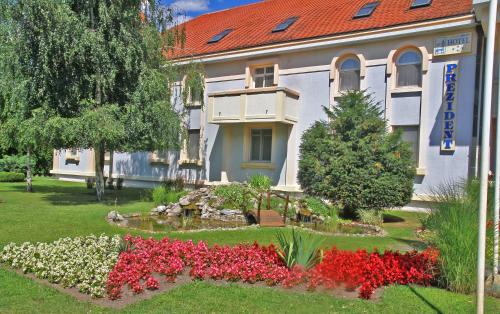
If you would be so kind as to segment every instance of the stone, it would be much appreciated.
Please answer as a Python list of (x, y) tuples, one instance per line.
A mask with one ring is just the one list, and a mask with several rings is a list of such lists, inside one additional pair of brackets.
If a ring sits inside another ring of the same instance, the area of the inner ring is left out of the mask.
[(168, 211), (168, 214), (172, 214), (171, 213), (178, 215), (181, 214), (183, 210), (181, 206), (179, 204), (175, 204), (175, 205), (171, 207)]
[(243, 213), (239, 210), (227, 209), (222, 209), (220, 213), (224, 215), (239, 215)]
[(108, 213), (107, 218), (108, 220), (115, 221), (115, 220), (117, 217), (117, 213), (116, 211), (112, 211)]
[(153, 210), (159, 213), (162, 213), (166, 211), (167, 210), (167, 206), (163, 205), (159, 205), (161, 206), (158, 206), (154, 209)]
[(208, 213), (204, 213), (201, 215), (201, 219), (210, 219), (211, 215)]
[(116, 211), (112, 211), (108, 213), (107, 218), (108, 220), (116, 222), (117, 221), (123, 221), (124, 219), (125, 218)]
[(190, 205), (190, 201), (188, 197), (184, 197), (180, 199), (179, 204), (182, 206), (186, 206)]
[(201, 193), (205, 193), (209, 190), (206, 188), (200, 188), (198, 191)]

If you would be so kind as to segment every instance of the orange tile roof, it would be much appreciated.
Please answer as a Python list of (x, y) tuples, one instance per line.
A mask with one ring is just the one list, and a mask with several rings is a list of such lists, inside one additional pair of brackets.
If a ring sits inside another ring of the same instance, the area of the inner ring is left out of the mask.
[[(256, 3), (202, 15), (183, 24), (186, 31), (186, 43), (182, 53), (176, 53), (176, 57), (192, 55), (196, 56), (284, 42), (292, 41), (380, 28), (423, 21), (468, 14), (472, 13), (472, 0), (433, 0), (430, 6), (413, 9), (409, 9), (413, 0), (380, 0), (380, 4), (370, 17), (353, 19), (353, 17), (362, 6), (375, 0), (265, 0)], [(295, 16), (299, 17), (297, 21), (284, 32), (271, 33), (274, 27), (288, 18)], [(226, 29), (234, 30), (219, 42), (210, 44), (207, 43), (212, 37)]]

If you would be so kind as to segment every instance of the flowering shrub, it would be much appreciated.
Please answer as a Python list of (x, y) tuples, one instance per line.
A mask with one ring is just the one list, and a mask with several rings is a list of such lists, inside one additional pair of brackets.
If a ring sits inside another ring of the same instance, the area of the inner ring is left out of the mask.
[(359, 287), (359, 293), (362, 298), (369, 299), (375, 289), (383, 285), (396, 284), (406, 285), (411, 283), (416, 284), (429, 285), (437, 276), (437, 262), (438, 252), (432, 249), (428, 249), (421, 253), (415, 251), (402, 254), (402, 253), (390, 251), (385, 251), (383, 255), (378, 252), (369, 253), (364, 250), (359, 250), (355, 252), (347, 251), (341, 251), (334, 248), (325, 254), (323, 261), (312, 270), (309, 275), (309, 288), (312, 289), (321, 285), (327, 288), (333, 288), (343, 283), (347, 289), (354, 290)]
[(205, 242), (195, 244), (191, 241), (186, 242), (165, 238), (161, 240), (147, 239), (127, 236), (125, 240), (134, 248), (121, 253), (117, 263), (110, 274), (107, 283), (107, 291), (110, 298), (115, 299), (120, 297), (123, 285), (128, 285), (136, 293), (141, 293), (144, 288), (151, 289), (158, 289), (158, 284), (151, 274), (156, 273), (164, 275), (167, 281), (174, 282), (177, 276), (189, 267), (192, 279), (208, 279), (234, 281), (241, 281), (251, 283), (263, 281), (270, 285), (274, 285), (282, 283), (293, 283), (299, 281), (302, 277), (296, 274), (285, 266), (276, 252), (274, 246), (265, 247), (257, 244), (249, 245), (239, 245), (232, 247), (215, 245), (209, 248)]
[(110, 237), (103, 235), (99, 236), (91, 235), (91, 236), (71, 238), (63, 238), (51, 243), (39, 243), (33, 244), (28, 242), (18, 245), (12, 243), (5, 246), (0, 253), (0, 261), (21, 270), (25, 273), (33, 273), (36, 277), (47, 280), (52, 283), (59, 283), (66, 287), (77, 287), (79, 291), (97, 297), (102, 297), (105, 293), (105, 283), (111, 270), (117, 261), (119, 248), (121, 240), (119, 236)]

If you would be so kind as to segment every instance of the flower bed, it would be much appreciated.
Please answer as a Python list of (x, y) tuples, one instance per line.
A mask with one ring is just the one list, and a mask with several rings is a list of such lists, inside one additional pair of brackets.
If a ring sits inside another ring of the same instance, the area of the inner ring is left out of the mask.
[(321, 285), (327, 288), (334, 288), (341, 284), (345, 285), (346, 288), (354, 290), (359, 287), (359, 294), (361, 298), (369, 299), (376, 288), (387, 285), (394, 284), (399, 284), (403, 285), (414, 284), (429, 285), (436, 279), (438, 274), (437, 261), (438, 254), (436, 250), (428, 249), (421, 253), (415, 251), (402, 254), (398, 252), (386, 251), (382, 255), (378, 252), (369, 253), (364, 250), (359, 250), (355, 252), (347, 251), (341, 251), (334, 248), (325, 254), (323, 261), (314, 268), (309, 275), (309, 285), (311, 289)]
[(10, 244), (4, 247), (0, 254), (0, 261), (28, 273), (33, 273), (36, 277), (60, 284), (64, 287), (77, 287), (79, 291), (97, 297), (101, 297), (107, 294), (110, 299), (119, 299), (127, 286), (134, 294), (140, 294), (146, 289), (155, 290), (160, 288), (161, 282), (159, 275), (163, 276), (167, 282), (175, 282), (177, 277), (182, 274), (188, 274), (194, 280), (210, 279), (249, 283), (263, 282), (271, 286), (277, 285), (287, 288), (298, 286), (302, 289), (313, 290), (319, 288), (331, 289), (344, 287), (348, 290), (357, 290), (360, 297), (369, 299), (378, 287), (393, 284), (413, 284), (430, 285), (437, 277), (437, 251), (427, 250), (421, 253), (415, 252), (402, 253), (390, 251), (369, 253), (361, 249), (355, 252), (338, 250), (334, 248), (326, 252), (322, 261), (310, 270), (305, 270), (299, 266), (289, 269), (279, 256), (275, 246), (261, 246), (257, 244), (242, 244), (231, 247), (217, 245), (210, 247), (204, 242), (180, 241), (166, 238), (158, 240), (127, 236), (122, 240), (119, 236), (109, 237), (102, 235), (98, 237), (93, 235), (88, 237), (64, 238), (51, 243), (24, 243), (20, 245)]
[(164, 275), (167, 281), (173, 282), (177, 276), (190, 267), (189, 273), (192, 278), (201, 280), (210, 278), (216, 280), (239, 281), (250, 283), (254, 283), (258, 281), (263, 281), (270, 285), (275, 285), (281, 283), (286, 283), (287, 279), (295, 280), (296, 276), (283, 263), (277, 254), (274, 246), (265, 247), (257, 244), (249, 245), (239, 245), (232, 247), (215, 245), (209, 248), (205, 242), (195, 244), (191, 241), (184, 242), (165, 238), (159, 241), (152, 239), (134, 238), (127, 236), (125, 240), (128, 244), (130, 249), (122, 253), (107, 282), (107, 290), (110, 298), (115, 299), (120, 297), (123, 286), (127, 285), (136, 293), (140, 293), (145, 289), (157, 289), (159, 282), (152, 276), (155, 272)]
[(37, 278), (46, 279), (52, 283), (58, 283), (65, 287), (77, 287), (80, 292), (97, 297), (105, 296), (105, 284), (109, 274), (118, 258), (121, 239), (118, 235), (113, 237), (92, 235), (87, 237), (63, 238), (51, 243), (38, 243), (34, 244), (26, 242), (20, 245), (10, 244), (6, 245), (0, 253), (0, 261), (14, 268), (20, 269), (25, 273), (33, 273)]
[(330, 289), (343, 285), (349, 290), (359, 289), (360, 297), (369, 299), (374, 291), (379, 287), (391, 284), (429, 284), (437, 277), (437, 251), (427, 250), (421, 253), (415, 251), (406, 253), (386, 251), (382, 255), (376, 251), (372, 253), (359, 250), (355, 252), (338, 250), (334, 248), (326, 253), (322, 262), (308, 271), (300, 267), (288, 269), (278, 255), (275, 246), (244, 245), (208, 247), (204, 241), (195, 244), (191, 241), (184, 242), (165, 238), (161, 240), (134, 238), (127, 236), (125, 240), (130, 248), (122, 253), (107, 282), (108, 296), (112, 299), (120, 298), (123, 287), (127, 286), (136, 293), (140, 293), (145, 289), (158, 289), (160, 283), (152, 276), (156, 273), (163, 275), (167, 281), (174, 282), (177, 276), (188, 269), (192, 279), (207, 279), (245, 282), (250, 283), (262, 281), (269, 285), (281, 285), (286, 288), (306, 283), (307, 290), (313, 290), (319, 287)]

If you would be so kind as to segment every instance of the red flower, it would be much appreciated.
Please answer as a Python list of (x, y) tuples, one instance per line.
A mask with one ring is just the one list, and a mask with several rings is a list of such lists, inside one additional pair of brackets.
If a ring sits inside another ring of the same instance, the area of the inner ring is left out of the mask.
[(151, 276), (155, 273), (163, 274), (168, 282), (175, 282), (177, 275), (183, 273), (187, 267), (191, 268), (189, 275), (194, 279), (202, 280), (208, 278), (216, 280), (239, 281), (251, 283), (262, 281), (270, 285), (280, 284), (286, 288), (306, 283), (309, 289), (313, 290), (317, 287), (333, 288), (343, 284), (350, 291), (358, 289), (361, 298), (370, 298), (374, 290), (383, 285), (396, 284), (430, 284), (437, 276), (437, 262), (438, 254), (436, 250), (428, 249), (421, 253), (415, 251), (402, 254), (398, 252), (386, 251), (382, 255), (376, 250), (370, 254), (364, 250), (353, 251), (341, 251), (334, 248), (326, 253), (322, 262), (309, 271), (297, 266), (292, 269), (288, 269), (278, 255), (274, 246), (264, 246), (243, 244), (232, 247), (216, 245), (210, 248), (204, 241), (195, 244), (191, 241), (183, 242), (166, 238), (158, 240), (127, 236), (125, 239), (128, 249), (121, 253), (115, 266), (109, 275), (107, 283), (107, 292), (110, 299), (120, 298), (123, 286), (127, 285), (136, 293), (141, 293), (145, 289), (159, 289), (159, 282)]

